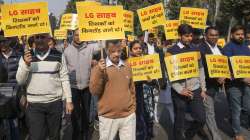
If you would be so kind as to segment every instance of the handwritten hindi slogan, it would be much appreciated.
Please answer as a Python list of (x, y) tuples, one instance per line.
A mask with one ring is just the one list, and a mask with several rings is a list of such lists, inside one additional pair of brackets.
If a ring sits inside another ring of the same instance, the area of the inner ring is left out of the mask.
[(124, 13), (123, 12), (124, 20), (124, 31), (132, 32), (133, 34), (134, 30), (134, 13), (132, 11), (124, 10), (123, 9)]
[(3, 29), (2, 25), (3, 27), (2, 22), (2, 13), (0, 13), (0, 29)]
[(43, 33), (50, 33), (50, 26), (48, 14), (48, 3), (46, 2), (27, 2), (29, 3), (24, 3), (6, 4), (2, 5), (1, 9), (2, 9), (3, 22), (5, 34), (5, 37), (17, 36), (28, 35)]
[(151, 29), (160, 25), (165, 25), (165, 15), (164, 8), (162, 3), (158, 3), (160, 4), (156, 4), (145, 8), (139, 9), (137, 11), (141, 25), (143, 31), (150, 29)]
[(167, 20), (164, 28), (165, 30), (166, 39), (169, 40), (174, 39), (178, 39), (178, 31), (177, 31), (180, 24), (180, 21), (178, 20)]
[(170, 81), (174, 81), (186, 79), (195, 77), (199, 77), (199, 73), (198, 58), (199, 54), (196, 52), (188, 52), (190, 53), (185, 53), (169, 56), (165, 57), (165, 62), (167, 67), (169, 79)]
[(158, 54), (154, 54), (152, 55), (148, 55), (140, 57), (137, 57), (129, 58), (129, 61), (128, 61), (132, 69), (133, 79), (135, 81), (142, 81), (152, 79), (157, 79), (162, 78), (161, 66), (160, 65), (159, 55)]
[(185, 7), (181, 7), (179, 21), (180, 19), (181, 24), (188, 24), (192, 26), (194, 28), (205, 29), (206, 27), (206, 23), (208, 14), (208, 10), (207, 9), (195, 8)]
[(230, 72), (229, 68), (228, 59), (226, 56), (216, 55), (206, 55), (206, 61), (208, 69), (210, 79), (211, 78), (219, 78), (221, 77), (226, 78), (230, 78)]
[(69, 14), (64, 14), (61, 18), (60, 29), (70, 30), (74, 30), (78, 28), (78, 15), (76, 14), (72, 14), (73, 13)]
[(230, 57), (230, 59), (232, 66), (234, 78), (250, 78), (250, 56), (232, 56), (234, 57)]
[[(101, 40), (118, 39), (123, 39), (125, 38), (125, 34), (123, 28), (124, 28), (123, 17), (123, 7), (121, 6), (91, 6), (87, 8), (81, 8), (81, 6), (77, 7), (79, 23), (80, 36), (80, 40), (83, 41)], [(99, 10), (102, 9), (101, 11)]]
[(55, 39), (60, 40), (67, 39), (67, 30), (61, 29), (58, 29), (54, 30), (54, 35)]

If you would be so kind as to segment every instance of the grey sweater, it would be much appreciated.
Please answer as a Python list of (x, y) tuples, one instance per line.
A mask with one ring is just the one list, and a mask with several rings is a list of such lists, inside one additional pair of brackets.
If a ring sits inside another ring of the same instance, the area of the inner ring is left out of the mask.
[(71, 86), (72, 88), (81, 89), (87, 88), (89, 84), (91, 67), (92, 57), (94, 52), (99, 49), (99, 47), (97, 43), (92, 43), (86, 44), (88, 43), (84, 43), (81, 45), (76, 47), (72, 44), (68, 44), (70, 45), (65, 49), (64, 53), (66, 60), (67, 65), (69, 69), (69, 73)]

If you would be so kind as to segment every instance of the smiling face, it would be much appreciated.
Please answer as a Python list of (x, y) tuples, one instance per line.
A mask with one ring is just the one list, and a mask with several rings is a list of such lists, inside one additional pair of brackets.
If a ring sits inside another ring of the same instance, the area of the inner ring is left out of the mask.
[(219, 32), (217, 30), (212, 29), (208, 30), (208, 31), (205, 37), (207, 42), (213, 46), (215, 46), (216, 45), (219, 38)]

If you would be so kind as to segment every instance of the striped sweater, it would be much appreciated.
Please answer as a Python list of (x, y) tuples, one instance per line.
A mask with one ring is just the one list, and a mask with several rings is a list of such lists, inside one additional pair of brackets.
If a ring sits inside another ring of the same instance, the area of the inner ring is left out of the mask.
[(68, 70), (66, 65), (64, 56), (59, 52), (55, 50), (50, 50), (42, 57), (38, 55), (33, 55), (31, 65), (27, 66), (24, 61), (23, 58), (20, 59), (19, 66), (17, 73), (16, 78), (19, 84), (23, 85), (27, 85), (27, 98), (28, 102), (37, 103), (47, 103), (62, 99), (63, 95), (65, 97), (67, 102), (71, 102), (71, 92), (68, 74)]

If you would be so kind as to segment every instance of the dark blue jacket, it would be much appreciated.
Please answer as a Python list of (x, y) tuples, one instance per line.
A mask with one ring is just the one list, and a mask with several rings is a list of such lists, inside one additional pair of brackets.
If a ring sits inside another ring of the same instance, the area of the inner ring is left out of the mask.
[(12, 52), (11, 56), (7, 59), (1, 54), (3, 53), (0, 53), (0, 61), (3, 65), (7, 71), (8, 73), (8, 78), (7, 83), (17, 83), (16, 78), (16, 74), (18, 67), (19, 60), (21, 55), (19, 55), (16, 51), (12, 51)]
[[(225, 47), (221, 50), (223, 50), (223, 54), (229, 57), (236, 56), (250, 56), (250, 49), (248, 45), (249, 44), (245, 42), (241, 44), (237, 43), (233, 41), (230, 41), (229, 43), (225, 45)], [(241, 79), (235, 79), (228, 82), (228, 86), (240, 86), (244, 85), (244, 84)], [(232, 67), (230, 64), (230, 68), (232, 74)]]
[(229, 57), (234, 56), (250, 56), (250, 49), (247, 43), (245, 42), (241, 44), (237, 43), (233, 41), (230, 41), (228, 44), (227, 43), (223, 49), (223, 54)]
[(191, 52), (196, 52), (194, 51), (200, 52), (200, 49), (197, 47), (191, 46), (193, 45), (187, 46), (181, 49), (176, 43), (175, 45), (167, 50), (167, 52), (171, 54), (172, 55), (174, 55), (182, 53)]

